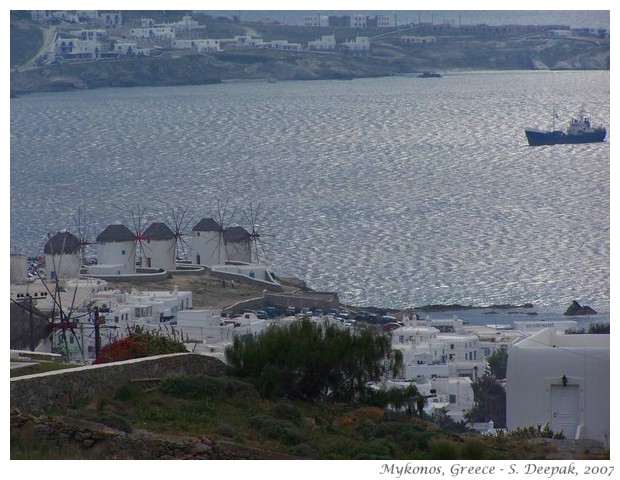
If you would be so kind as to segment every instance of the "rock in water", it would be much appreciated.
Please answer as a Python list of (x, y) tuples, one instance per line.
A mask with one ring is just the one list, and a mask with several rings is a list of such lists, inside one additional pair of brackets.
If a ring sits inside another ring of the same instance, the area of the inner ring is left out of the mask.
[(570, 316), (589, 315), (593, 315), (598, 313), (595, 310), (588, 306), (582, 306), (575, 300), (573, 300), (572, 304), (568, 307), (564, 315)]

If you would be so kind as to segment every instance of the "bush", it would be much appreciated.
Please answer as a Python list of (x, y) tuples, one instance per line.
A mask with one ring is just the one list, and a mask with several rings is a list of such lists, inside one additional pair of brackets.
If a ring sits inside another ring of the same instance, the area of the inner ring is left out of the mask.
[(480, 460), (487, 459), (487, 446), (481, 439), (477, 438), (473, 438), (467, 440), (461, 447), (461, 458), (467, 460)]
[(160, 392), (180, 398), (201, 398), (205, 397), (215, 399), (220, 399), (238, 396), (247, 399), (257, 398), (256, 391), (251, 384), (241, 382), (235, 379), (218, 377), (214, 377), (206, 375), (184, 375), (176, 374), (165, 377), (160, 386)]
[(151, 331), (145, 332), (133, 332), (126, 337), (111, 343), (103, 347), (93, 364), (101, 364), (151, 356), (166, 354), (187, 352), (185, 345), (179, 341), (168, 337), (163, 334)]
[(271, 408), (270, 413), (273, 417), (284, 419), (289, 421), (297, 426), (301, 426), (303, 419), (303, 413), (299, 409), (292, 405), (284, 403), (278, 403)]
[(444, 439), (435, 439), (428, 442), (429, 454), (430, 458), (434, 460), (453, 460), (459, 458), (459, 446), (454, 442), (450, 440)]
[(297, 445), (303, 442), (302, 436), (298, 428), (291, 422), (287, 420), (280, 420), (267, 416), (257, 415), (249, 418), (250, 425), (263, 435), (271, 439), (276, 440), (285, 445)]

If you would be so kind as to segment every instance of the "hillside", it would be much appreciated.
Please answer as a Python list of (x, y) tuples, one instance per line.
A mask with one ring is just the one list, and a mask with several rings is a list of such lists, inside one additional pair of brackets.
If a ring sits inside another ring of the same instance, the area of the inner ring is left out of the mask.
[(449, 422), (440, 425), (425, 419), (368, 405), (323, 402), (313, 403), (283, 399), (269, 400), (260, 397), (252, 385), (232, 377), (176, 376), (119, 384), (118, 389), (105, 398), (93, 398), (91, 402), (75, 408), (56, 408), (41, 415), (27, 414), (11, 409), (11, 459), (241, 459), (404, 460), (456, 460), (609, 459), (609, 452), (595, 442), (541, 438), (524, 429), (520, 435), (487, 437), (465, 432)]
[(549, 37), (546, 33), (495, 36), (453, 35), (436, 35), (436, 42), (423, 45), (400, 45), (400, 35), (408, 32), (385, 32), (381, 29), (339, 29), (252, 25), (248, 26), (212, 21), (208, 31), (229, 35), (244, 33), (268, 39), (285, 38), (292, 42), (303, 43), (326, 34), (333, 34), (343, 39), (345, 35), (368, 35), (371, 39), (371, 51), (363, 55), (354, 55), (341, 52), (295, 52), (258, 49), (246, 49), (207, 54), (201, 54), (188, 50), (155, 49), (151, 57), (77, 62), (66, 61), (36, 68), (31, 61), (49, 37), (49, 31), (24, 18), (11, 15), (11, 93), (18, 94), (41, 91), (113, 87), (181, 85), (216, 83), (235, 80), (291, 80), (346, 79), (408, 74), (428, 70), (446, 71), (456, 69), (610, 69), (610, 40), (590, 37)]

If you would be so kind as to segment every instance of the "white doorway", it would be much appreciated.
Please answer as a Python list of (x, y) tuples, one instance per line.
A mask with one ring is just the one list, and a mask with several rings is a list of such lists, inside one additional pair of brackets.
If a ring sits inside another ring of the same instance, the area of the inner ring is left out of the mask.
[(551, 385), (551, 412), (550, 429), (557, 433), (562, 432), (566, 438), (575, 438), (575, 434), (576, 428), (579, 423), (579, 385)]

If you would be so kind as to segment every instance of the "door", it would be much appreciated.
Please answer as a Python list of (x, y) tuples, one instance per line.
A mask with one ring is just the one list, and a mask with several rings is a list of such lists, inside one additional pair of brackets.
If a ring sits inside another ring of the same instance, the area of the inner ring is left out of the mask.
[(563, 431), (565, 438), (574, 438), (576, 428), (579, 423), (579, 385), (551, 385), (551, 415), (550, 428), (555, 432)]

